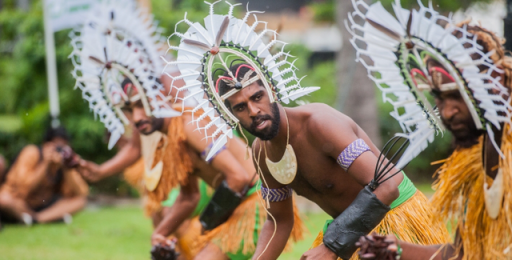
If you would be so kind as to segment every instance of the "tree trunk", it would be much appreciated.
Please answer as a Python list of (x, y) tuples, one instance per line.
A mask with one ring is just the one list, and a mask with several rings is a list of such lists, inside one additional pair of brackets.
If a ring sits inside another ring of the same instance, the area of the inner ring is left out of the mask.
[(352, 11), (353, 7), (351, 1), (345, 0), (336, 0), (336, 22), (341, 32), (342, 38), (342, 47), (336, 56), (337, 77), (338, 93), (336, 103), (336, 108), (350, 117), (363, 129), (377, 147), (380, 147), (381, 141), (378, 113), (374, 83), (367, 77), (367, 71), (361, 63), (355, 61), (356, 55), (355, 50), (349, 41), (351, 36), (345, 27), (344, 22), (347, 18), (348, 13)]

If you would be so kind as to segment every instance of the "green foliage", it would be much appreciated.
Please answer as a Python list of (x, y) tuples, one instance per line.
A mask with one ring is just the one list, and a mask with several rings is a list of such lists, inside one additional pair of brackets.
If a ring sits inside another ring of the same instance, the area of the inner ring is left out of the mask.
[[(460, 9), (465, 10), (473, 4), (478, 3), (491, 3), (497, 0), (431, 0), (433, 5), (434, 9), (441, 13), (454, 12)], [(417, 1), (421, 1), (424, 5), (428, 6), (430, 0), (401, 0), (402, 7), (408, 9), (412, 8), (416, 8), (418, 5)], [(395, 2), (395, 0), (381, 0), (383, 6), (387, 8), (391, 8), (391, 4)]]
[[(42, 8), (41, 1), (33, 1), (29, 10), (25, 11), (7, 6), (0, 11), (0, 80), (3, 84), (0, 90), (0, 115), (10, 115), (11, 120), (1, 120), (0, 124), (13, 124), (13, 116), (17, 117), (19, 125), (15, 132), (0, 132), (0, 153), (4, 154), (8, 159), (12, 159), (26, 144), (31, 143), (39, 144), (49, 123), (48, 110), (46, 68)], [(108, 150), (103, 141), (104, 126), (95, 120), (86, 103), (82, 100), (80, 91), (73, 90), (75, 81), (71, 75), (72, 65), (68, 57), (72, 50), (67, 35), (69, 31), (62, 31), (55, 34), (56, 54), (61, 111), (61, 123), (67, 128), (71, 135), (73, 148), (84, 158), (102, 161), (112, 156), (113, 152)], [(2, 127), (0, 131), (9, 130), (9, 127)]]
[[(41, 0), (32, 1), (29, 10), (24, 11), (16, 8), (15, 1), (4, 1), (3, 7), (0, 11), (0, 81), (3, 85), (0, 89), (0, 151), (7, 159), (11, 159), (27, 144), (32, 143), (39, 144), (46, 129), (49, 125), (49, 106), (48, 102), (42, 4)], [(108, 151), (104, 138), (105, 129), (102, 123), (96, 121), (86, 102), (81, 97), (81, 92), (74, 89), (75, 81), (70, 72), (73, 67), (68, 57), (72, 50), (68, 34), (70, 30), (66, 30), (55, 33), (56, 55), (58, 74), (59, 97), (61, 113), (60, 118), (61, 124), (67, 128), (72, 137), (72, 148), (84, 158), (100, 163), (113, 156), (116, 151)], [(171, 1), (161, 0), (152, 0), (152, 7), (154, 16), (164, 30), (162, 35), (166, 37), (174, 32), (175, 24), (184, 17), (185, 11), (188, 11), (187, 18), (193, 21), (202, 21), (209, 8), (202, 0)], [(133, 193), (125, 184), (121, 184), (119, 177), (107, 179), (92, 187), (92, 191), (109, 191), (122, 194)], [(219, 3), (216, 7), (216, 12), (227, 12), (229, 5)]]
[[(494, 2), (495, 0), (400, 0), (402, 7), (407, 9), (414, 8), (418, 8), (418, 1), (422, 1), (421, 2), (428, 7), (429, 1), (433, 1), (432, 2), (434, 9), (441, 13), (447, 14), (449, 12), (454, 12), (460, 9), (465, 10), (473, 4), (482, 4)], [(335, 0), (317, 0), (310, 4), (310, 6), (314, 13), (314, 17), (315, 21), (322, 22), (335, 22), (336, 16)], [(387, 10), (392, 10), (392, 5), (396, 0), (379, 0)], [(344, 0), (336, 0), (339, 1), (346, 1)], [(370, 2), (376, 2), (375, 0)]]
[(310, 6), (312, 10), (314, 13), (314, 17), (315, 21), (320, 22), (334, 22), (336, 18), (336, 14), (335, 1), (333, 0), (322, 0), (320, 1), (314, 1)]

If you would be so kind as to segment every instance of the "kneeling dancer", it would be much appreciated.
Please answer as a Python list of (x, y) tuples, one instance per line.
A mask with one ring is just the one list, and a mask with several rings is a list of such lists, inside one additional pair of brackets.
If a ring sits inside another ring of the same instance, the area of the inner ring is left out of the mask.
[[(292, 190), (313, 201), (334, 218), (319, 235), (315, 248), (305, 253), (303, 259), (350, 259), (357, 248), (355, 244), (361, 235), (375, 230), (383, 234), (395, 233), (405, 240), (421, 244), (432, 244), (448, 241), (448, 235), (443, 223), (430, 220), (431, 209), (425, 196), (418, 191), (408, 178), (386, 160), (378, 158), (379, 151), (360, 127), (348, 117), (326, 105), (312, 104), (287, 109), (275, 101), (287, 103), (318, 89), (317, 87), (302, 88), (295, 74), (294, 64), (286, 60), (290, 56), (282, 50), (272, 55), (269, 49), (279, 41), (274, 39), (270, 43), (262, 41), (262, 36), (268, 29), (257, 35), (253, 30), (261, 20), (250, 26), (245, 23), (247, 17), (241, 20), (233, 17), (231, 9), (228, 15), (211, 15), (205, 19), (205, 28), (186, 20), (190, 28), (186, 33), (175, 33), (181, 40), (179, 45), (170, 48), (178, 51), (177, 61), (170, 64), (177, 64), (186, 84), (182, 89), (187, 90), (188, 94), (185, 98), (194, 98), (210, 117), (213, 123), (205, 127), (216, 129), (208, 138), (215, 139), (211, 155), (232, 136), (232, 129), (240, 126), (258, 138), (253, 142), (253, 158), (263, 181), (261, 193), (269, 208), (269, 215), (263, 227), (253, 259), (276, 259), (281, 254), (294, 224)], [(378, 179), (372, 181), (377, 165), (387, 165), (379, 171)]]
[[(444, 127), (452, 133), (456, 149), (437, 172), (438, 178), (434, 184), (435, 193), (432, 199), (434, 217), (443, 221), (452, 221), (452, 227), (456, 227), (456, 236), (453, 243), (426, 247), (411, 244), (391, 236), (386, 237), (387, 243), (372, 243), (373, 238), (362, 238), (361, 245), (369, 252), (381, 252), (387, 250), (394, 253), (397, 259), (511, 259), (512, 229), (510, 225), (512, 218), (512, 211), (509, 206), (512, 202), (512, 194), (508, 189), (512, 180), (512, 154), (510, 89), (512, 85), (512, 59), (505, 55), (501, 39), (487, 29), (464, 22), (457, 24), (452, 20), (439, 14), (430, 7), (420, 6), (419, 10), (406, 10), (398, 6), (394, 8), (396, 20), (377, 3), (369, 7), (364, 15), (369, 23), (359, 28), (366, 28), (366, 32), (362, 39), (367, 39), (370, 56), (375, 64), (383, 66), (380, 75), (390, 82), (400, 82), (401, 86), (395, 83), (385, 92), (404, 97), (404, 89), (409, 88), (410, 100), (421, 112), (415, 115), (410, 114), (409, 120), (435, 128)], [(431, 92), (438, 112), (429, 108), (423, 90)], [(388, 50), (384, 51), (377, 43), (387, 43)], [(369, 254), (365, 254), (368, 259), (385, 259)], [(396, 61), (382, 59), (394, 55)], [(358, 1), (360, 6), (365, 5), (362, 1)], [(412, 138), (416, 133), (409, 133)], [(391, 52), (392, 47), (398, 51)]]

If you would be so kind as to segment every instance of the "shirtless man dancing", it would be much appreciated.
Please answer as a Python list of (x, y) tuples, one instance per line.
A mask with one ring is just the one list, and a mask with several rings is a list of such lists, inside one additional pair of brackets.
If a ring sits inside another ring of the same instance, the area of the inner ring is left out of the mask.
[[(285, 246), (293, 226), (293, 203), (292, 190), (316, 203), (335, 219), (326, 228), (322, 244), (304, 254), (303, 259), (350, 259), (356, 249), (355, 243), (360, 237), (354, 234), (368, 234), (372, 229), (384, 234), (395, 233), (405, 240), (421, 244), (431, 244), (447, 240), (447, 233), (441, 222), (431, 222), (428, 217), (431, 212), (426, 199), (404, 174), (399, 173), (380, 185), (368, 185), (374, 177), (379, 151), (364, 132), (349, 118), (324, 104), (312, 104), (294, 108), (286, 108), (274, 102), (278, 100), (287, 102), (316, 90), (316, 88), (301, 88), (291, 63), (286, 60), (287, 54), (281, 51), (274, 55), (268, 49), (277, 42), (264, 43), (259, 35), (251, 29), (256, 27), (245, 24), (246, 20), (233, 17), (231, 10), (225, 17), (212, 12), (204, 20), (206, 24), (204, 28), (185, 19), (190, 26), (186, 33), (174, 33), (181, 38), (180, 46), (171, 46), (171, 49), (178, 50), (177, 64), (182, 75), (187, 75), (185, 88), (189, 91), (188, 97), (193, 97), (203, 106), (209, 102), (216, 114), (210, 117), (217, 122), (217, 132), (209, 136), (216, 139), (214, 147), (219, 147), (235, 127), (240, 126), (257, 137), (253, 144), (253, 157), (263, 182), (261, 191), (263, 199), (269, 202), (269, 216), (263, 227), (253, 259), (277, 259)], [(384, 179), (399, 169), (394, 169)], [(322, 242), (321, 235), (317, 242)]]
[[(480, 26), (470, 24), (469, 20), (457, 23), (449, 18), (437, 14), (432, 7), (420, 6), (419, 11), (394, 8), (396, 20), (381, 7), (379, 2), (367, 8), (366, 17), (378, 17), (386, 20), (376, 20), (363, 28), (374, 28), (381, 32), (379, 41), (371, 36), (368, 46), (385, 41), (401, 51), (393, 54), (398, 63), (408, 64), (398, 78), (391, 76), (392, 70), (388, 67), (382, 77), (400, 82), (413, 91), (420, 88), (430, 92), (439, 111), (424, 109), (425, 117), (420, 114), (411, 119), (436, 118), (454, 137), (455, 150), (437, 171), (437, 179), (433, 186), (435, 192), (431, 200), (434, 211), (434, 217), (443, 221), (450, 221), (457, 234), (453, 242), (429, 246), (415, 245), (391, 235), (384, 237), (387, 243), (369, 243), (373, 238), (361, 238), (361, 244), (365, 249), (365, 259), (412, 259), (416, 260), (471, 259), (511, 259), (512, 230), (509, 224), (512, 218), (512, 211), (509, 206), (512, 202), (509, 186), (512, 179), (512, 152), (510, 91), (512, 87), (512, 58), (506, 55), (502, 40), (493, 32)], [(410, 28), (417, 28), (399, 39), (387, 38), (397, 30), (388, 25), (397, 24), (399, 20)], [(368, 56), (377, 64), (392, 52), (378, 52)], [(420, 104), (422, 96), (428, 93), (413, 96), (414, 104)], [(387, 93), (401, 95), (403, 90), (390, 88)], [(408, 16), (412, 14), (408, 20), (400, 19)]]

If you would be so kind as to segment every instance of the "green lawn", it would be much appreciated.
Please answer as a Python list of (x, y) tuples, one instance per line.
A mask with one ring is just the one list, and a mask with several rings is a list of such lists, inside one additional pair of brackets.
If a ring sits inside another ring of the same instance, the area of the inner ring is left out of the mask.
[[(111, 260), (149, 259), (149, 239), (151, 232), (151, 225), (149, 220), (144, 218), (141, 210), (134, 207), (121, 207), (119, 208), (103, 208), (99, 210), (86, 210), (75, 217), (73, 224), (68, 226), (63, 224), (37, 225), (29, 228), (22, 226), (6, 226), (0, 233), (0, 260), (61, 260), (78, 259)], [(327, 218), (326, 214), (311, 214), (305, 216), (306, 225), (310, 231), (305, 240), (295, 245), (292, 251), (285, 254), (278, 259), (284, 260), (299, 259), (302, 253), (308, 249)]]

